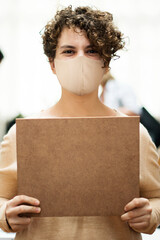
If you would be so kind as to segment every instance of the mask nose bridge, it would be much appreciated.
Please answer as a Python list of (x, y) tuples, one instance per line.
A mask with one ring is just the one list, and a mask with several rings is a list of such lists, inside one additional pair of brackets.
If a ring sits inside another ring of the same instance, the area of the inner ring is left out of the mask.
[(77, 56), (80, 57), (85, 56), (84, 52), (85, 51), (81, 49), (81, 51), (80, 49)]

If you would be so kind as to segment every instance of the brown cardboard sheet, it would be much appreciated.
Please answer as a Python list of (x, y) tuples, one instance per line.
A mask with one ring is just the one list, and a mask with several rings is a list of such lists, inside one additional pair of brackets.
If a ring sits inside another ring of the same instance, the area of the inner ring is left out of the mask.
[(18, 194), (23, 194), (40, 199), (41, 204), (42, 213), (34, 215), (43, 217), (60, 216), (94, 216), (121, 215), (124, 211), (124, 206), (135, 197), (139, 197), (139, 117), (94, 117), (92, 118), (59, 118), (37, 119), (17, 119), (17, 154), (18, 176)]

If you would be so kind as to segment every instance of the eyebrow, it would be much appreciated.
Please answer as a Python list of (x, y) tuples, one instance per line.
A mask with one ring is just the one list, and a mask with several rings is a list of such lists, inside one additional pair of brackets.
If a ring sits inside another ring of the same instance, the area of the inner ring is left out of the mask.
[[(71, 45), (62, 45), (60, 48), (61, 49), (68, 48), (73, 49), (77, 48)], [(85, 48), (87, 49), (93, 47), (92, 45), (89, 45)]]
[(69, 45), (64, 45), (60, 47), (60, 49), (67, 48), (75, 49), (74, 48), (76, 47)]

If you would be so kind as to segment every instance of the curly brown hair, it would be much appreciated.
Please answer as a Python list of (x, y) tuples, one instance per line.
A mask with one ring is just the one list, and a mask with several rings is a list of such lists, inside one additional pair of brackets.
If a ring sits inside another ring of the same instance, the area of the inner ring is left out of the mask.
[(76, 31), (77, 28), (84, 30), (93, 48), (97, 51), (104, 61), (105, 66), (109, 65), (110, 59), (118, 55), (114, 54), (119, 50), (123, 48), (125, 43), (124, 44), (123, 34), (114, 26), (112, 14), (108, 12), (103, 12), (99, 10), (95, 10), (89, 7), (77, 7), (73, 11), (72, 6), (68, 6), (68, 7), (62, 10), (57, 12), (55, 16), (51, 21), (46, 24), (44, 32), (42, 36), (43, 42), (44, 52), (50, 60), (48, 61), (53, 61), (55, 57), (58, 40), (62, 31), (65, 27), (72, 28)]

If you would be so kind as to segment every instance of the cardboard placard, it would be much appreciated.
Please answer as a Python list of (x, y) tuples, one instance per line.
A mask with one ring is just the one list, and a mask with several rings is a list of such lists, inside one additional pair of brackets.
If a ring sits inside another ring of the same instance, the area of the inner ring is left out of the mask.
[(17, 155), (18, 177), (18, 195), (23, 194), (40, 199), (41, 205), (41, 213), (34, 215), (43, 217), (58, 216), (94, 216), (121, 215), (124, 211), (124, 206), (135, 197), (139, 197), (139, 117), (91, 117), (89, 118), (59, 118), (37, 119), (17, 119)]

